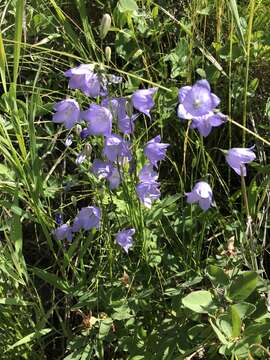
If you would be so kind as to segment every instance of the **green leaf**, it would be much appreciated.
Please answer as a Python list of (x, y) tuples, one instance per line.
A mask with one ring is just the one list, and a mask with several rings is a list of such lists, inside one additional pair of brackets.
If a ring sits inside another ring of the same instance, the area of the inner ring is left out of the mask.
[(237, 310), (239, 314), (241, 319), (243, 319), (249, 316), (256, 310), (256, 306), (255, 305), (244, 302), (236, 304), (233, 305)]
[(241, 318), (237, 308), (235, 305), (232, 305), (230, 308), (231, 315), (232, 321), (232, 337), (236, 338), (240, 335), (241, 331)]
[(256, 272), (248, 271), (238, 276), (232, 283), (229, 289), (228, 293), (228, 297), (232, 300), (236, 301), (240, 301), (244, 300), (256, 289), (257, 283), (257, 276)]
[(228, 343), (227, 339), (226, 338), (216, 325), (213, 323), (211, 319), (209, 319), (209, 321), (212, 327), (218, 338), (222, 344), (227, 345)]
[(105, 338), (108, 334), (110, 330), (113, 323), (113, 320), (111, 318), (107, 318), (103, 320), (101, 320), (100, 325), (98, 338), (101, 339)]
[(183, 305), (193, 311), (197, 313), (211, 313), (216, 307), (213, 302), (212, 294), (208, 291), (202, 290), (198, 290), (200, 291), (195, 291), (189, 294), (185, 297), (182, 300)]
[(228, 275), (224, 272), (224, 270), (218, 267), (213, 265), (209, 265), (207, 269), (210, 279), (214, 284), (215, 285), (223, 285), (225, 286), (229, 284), (229, 279)]
[(3, 305), (7, 305), (24, 306), (31, 305), (31, 303), (29, 302), (24, 301), (20, 299), (12, 298), (0, 298), (0, 304)]
[(29, 334), (12, 345), (10, 346), (9, 347), (7, 351), (9, 351), (15, 348), (16, 347), (23, 345), (30, 342), (35, 339), (43, 336), (49, 333), (52, 329), (47, 328), (39, 331), (33, 332)]
[(33, 273), (45, 281), (59, 289), (66, 293), (69, 293), (69, 286), (66, 281), (53, 274), (41, 269), (33, 267), (32, 269)]
[(138, 8), (137, 4), (135, 0), (120, 0), (119, 3), (119, 11), (121, 12), (125, 12), (129, 11), (130, 12), (137, 11), (138, 9)]

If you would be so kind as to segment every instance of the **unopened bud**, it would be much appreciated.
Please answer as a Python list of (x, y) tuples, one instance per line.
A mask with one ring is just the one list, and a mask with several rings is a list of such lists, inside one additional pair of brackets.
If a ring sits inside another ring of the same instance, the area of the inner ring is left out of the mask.
[(111, 47), (107, 46), (106, 45), (105, 52), (105, 57), (108, 63), (111, 61)]
[(90, 156), (92, 152), (92, 147), (88, 142), (86, 145), (85, 143), (84, 151), (83, 151), (86, 156)]
[(100, 35), (101, 39), (104, 39), (109, 31), (111, 26), (111, 16), (108, 14), (104, 14), (101, 21), (100, 30)]
[(126, 110), (129, 117), (131, 117), (133, 113), (133, 106), (131, 102), (132, 101), (127, 101), (126, 104)]
[(82, 130), (82, 129), (81, 125), (77, 124), (74, 129), (76, 135), (79, 136)]

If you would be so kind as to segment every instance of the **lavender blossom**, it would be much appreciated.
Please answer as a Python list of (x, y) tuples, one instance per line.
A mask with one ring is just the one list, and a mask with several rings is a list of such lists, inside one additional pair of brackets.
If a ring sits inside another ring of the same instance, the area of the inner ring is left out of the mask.
[(237, 174), (241, 176), (241, 168), (243, 176), (246, 176), (246, 167), (244, 164), (248, 163), (256, 159), (256, 155), (255, 154), (252, 150), (254, 149), (254, 145), (253, 147), (247, 148), (233, 148), (229, 150), (226, 156), (226, 160), (229, 165)]
[(103, 161), (98, 159), (96, 159), (93, 161), (92, 168), (92, 172), (99, 178), (108, 178), (112, 171), (112, 166), (110, 162)]
[(72, 240), (73, 235), (72, 234), (72, 230), (70, 226), (66, 224), (64, 224), (55, 229), (54, 234), (56, 240), (64, 241), (63, 240), (67, 239), (67, 241), (71, 242)]
[(151, 163), (153, 165), (157, 168), (157, 162), (163, 160), (165, 160), (164, 159), (166, 155), (166, 151), (169, 144), (164, 143), (160, 143), (161, 139), (160, 135), (159, 135), (147, 142), (144, 149), (144, 153), (145, 155)]
[(112, 126), (112, 115), (110, 111), (106, 108), (102, 106), (94, 104), (91, 104), (88, 110), (81, 112), (81, 118), (88, 122), (88, 133), (91, 135), (102, 135), (107, 136), (111, 134)]
[(103, 153), (107, 158), (109, 161), (114, 162), (118, 160), (116, 159), (121, 159), (125, 157), (127, 157), (129, 161), (132, 158), (130, 150), (130, 144), (129, 142), (124, 140), (121, 136), (114, 134), (113, 134), (105, 138), (105, 143), (103, 151)]
[(194, 117), (202, 116), (207, 114), (215, 108), (217, 107), (220, 102), (220, 100), (215, 94), (211, 93), (211, 89), (209, 84), (207, 80), (199, 80), (192, 86), (186, 86), (182, 87), (179, 91), (179, 98), (180, 104), (178, 108), (178, 117), (185, 119), (191, 119)]
[(92, 69), (91, 65), (86, 64), (82, 64), (77, 67), (71, 69), (65, 72), (64, 75), (69, 78), (69, 89), (79, 89), (86, 95), (95, 98), (99, 96), (105, 96), (107, 93), (107, 86), (105, 78), (94, 73)]
[(200, 134), (205, 137), (209, 135), (212, 129), (212, 127), (217, 127), (225, 123), (227, 117), (223, 114), (219, 112), (220, 113), (216, 113), (210, 112), (208, 114), (200, 116), (201, 117), (193, 117), (192, 121), (191, 128), (195, 129), (197, 128)]
[(157, 88), (150, 88), (148, 89), (142, 89), (135, 91), (133, 95), (132, 96), (132, 103), (134, 107), (134, 108), (148, 116), (151, 119), (150, 110), (153, 108), (155, 104), (153, 98), (154, 93), (157, 91)]
[(75, 161), (76, 165), (81, 165), (86, 159), (86, 154), (83, 152), (81, 152), (77, 157)]
[(153, 182), (155, 183), (158, 178), (158, 174), (155, 170), (154, 172), (153, 165), (151, 164), (146, 164), (141, 170), (139, 174), (139, 176), (140, 182), (144, 182), (149, 183)]
[(76, 232), (80, 230), (80, 229), (89, 230), (93, 228), (97, 228), (98, 229), (100, 225), (101, 216), (101, 212), (100, 208), (93, 206), (89, 206), (81, 209), (76, 217), (75, 216), (74, 223), (72, 229), (73, 232)]
[(135, 233), (135, 229), (131, 228), (132, 229), (128, 229), (120, 231), (116, 236), (116, 242), (123, 248), (126, 253), (128, 253), (129, 248), (133, 245), (133, 241), (132, 237)]
[(114, 167), (113, 166), (112, 170), (107, 178), (107, 179), (109, 182), (109, 186), (111, 190), (118, 188), (121, 182), (121, 177), (118, 169)]
[(66, 128), (66, 129), (70, 130), (80, 118), (80, 110), (79, 105), (76, 100), (70, 99), (65, 99), (55, 104), (53, 108), (56, 112), (53, 116), (53, 122), (58, 123), (63, 123)]
[(161, 196), (159, 188), (160, 184), (157, 182), (152, 181), (150, 182), (143, 182), (139, 183), (136, 187), (136, 191), (138, 196), (140, 200), (144, 205), (145, 207), (150, 208), (151, 208), (152, 204), (152, 202), (160, 198), (160, 194)]
[(67, 147), (71, 146), (73, 141), (72, 140), (72, 136), (68, 136), (65, 141), (65, 146)]
[(208, 183), (204, 182), (205, 181), (200, 181), (199, 183), (198, 181), (190, 193), (186, 193), (188, 203), (199, 203), (200, 208), (205, 211), (209, 209), (212, 204), (212, 199), (213, 197), (212, 190)]

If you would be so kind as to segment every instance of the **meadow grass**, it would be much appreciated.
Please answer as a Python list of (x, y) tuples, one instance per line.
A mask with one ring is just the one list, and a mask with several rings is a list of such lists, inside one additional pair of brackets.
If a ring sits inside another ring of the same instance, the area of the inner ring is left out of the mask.
[[(0, 189), (1, 193), (0, 250), (0, 339), (1, 359), (180, 359), (265, 359), (269, 358), (270, 308), (269, 267), (269, 120), (270, 116), (268, 77), (270, 73), (269, 38), (269, 1), (203, 0), (182, 1), (122, 0), (118, 1), (52, 0), (4, 0), (0, 6), (0, 78), (1, 82), (0, 115)], [(102, 156), (103, 139), (99, 136), (81, 140), (77, 129), (68, 130), (63, 126), (52, 122), (54, 104), (68, 97), (75, 98), (83, 109), (95, 102), (78, 90), (70, 90), (63, 72), (80, 64), (93, 64), (98, 71), (123, 77), (123, 82), (112, 86), (110, 96), (130, 97), (139, 88), (157, 87), (150, 121), (143, 113), (136, 120), (135, 132), (130, 137), (136, 167), (132, 175), (125, 169), (120, 189), (110, 190), (105, 182), (97, 179), (91, 169), (93, 160)], [(221, 98), (220, 110), (229, 117), (226, 123), (205, 137), (191, 127), (191, 121), (182, 121), (177, 117), (178, 91), (181, 86), (194, 84), (199, 79), (208, 79), (213, 92)], [(159, 133), (164, 143), (170, 143), (165, 160), (159, 165), (159, 181), (161, 185), (161, 197), (149, 210), (139, 201), (135, 188), (140, 170), (146, 161), (143, 151), (145, 144)], [(71, 243), (55, 239), (56, 215), (63, 214), (64, 222), (71, 223), (80, 209), (90, 205), (98, 206), (102, 212), (101, 228), (78, 232)], [(248, 147), (255, 145), (256, 161), (247, 165), (247, 176), (238, 176), (226, 163), (223, 150), (235, 147)], [(198, 205), (187, 204), (186, 195), (199, 180), (207, 181), (213, 190), (214, 206), (204, 213)], [(133, 245), (127, 255), (116, 242), (115, 235), (124, 228), (136, 228)], [(111, 14), (112, 23), (106, 38), (100, 38), (100, 20), (105, 13)], [(86, 161), (79, 166), (74, 161), (89, 142), (93, 151)], [(73, 135), (73, 144), (66, 148), (65, 141), (68, 135)], [(111, 48), (111, 57), (105, 52), (106, 46)]]

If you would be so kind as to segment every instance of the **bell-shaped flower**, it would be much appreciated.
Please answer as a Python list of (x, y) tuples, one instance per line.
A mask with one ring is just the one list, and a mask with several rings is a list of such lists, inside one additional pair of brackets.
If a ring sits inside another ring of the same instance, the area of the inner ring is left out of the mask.
[(66, 224), (64, 224), (60, 226), (54, 231), (54, 235), (56, 239), (62, 241), (66, 239), (67, 241), (71, 242), (73, 237), (72, 230), (70, 226)]
[(153, 165), (151, 164), (147, 164), (146, 163), (139, 173), (139, 178), (140, 182), (148, 182), (146, 183), (156, 182), (158, 178), (158, 173), (153, 169)]
[(136, 187), (136, 191), (138, 196), (140, 200), (144, 205), (145, 207), (150, 208), (151, 208), (152, 204), (152, 202), (160, 198), (160, 194), (161, 196), (159, 188), (160, 184), (158, 182), (152, 181), (150, 182), (140, 182)]
[(151, 163), (153, 165), (157, 168), (157, 162), (165, 159), (167, 148), (171, 144), (161, 143), (161, 139), (160, 135), (159, 135), (154, 138), (147, 142), (147, 143), (144, 148), (144, 153), (145, 155)]
[(112, 128), (112, 115), (110, 111), (106, 108), (102, 106), (95, 104), (91, 104), (89, 108), (85, 111), (81, 112), (81, 118), (86, 121), (88, 122), (88, 131), (89, 135), (100, 135), (107, 136), (111, 134)]
[(107, 93), (107, 86), (105, 78), (94, 73), (92, 69), (91, 65), (86, 64), (82, 64), (77, 67), (70, 69), (63, 74), (69, 78), (69, 89), (79, 89), (86, 95), (95, 98), (99, 96), (105, 96)]
[(117, 233), (116, 238), (116, 242), (123, 248), (126, 253), (128, 253), (129, 248), (133, 245), (133, 239), (132, 237), (135, 233), (135, 229), (132, 228), (130, 229), (123, 230)]
[(75, 217), (72, 229), (73, 232), (76, 232), (80, 230), (80, 229), (89, 230), (93, 228), (99, 228), (100, 224), (101, 216), (101, 212), (100, 208), (93, 206), (89, 206), (81, 209), (76, 217)]
[(130, 143), (122, 138), (122, 137), (116, 134), (112, 134), (112, 135), (106, 137), (103, 151), (103, 155), (106, 156), (109, 161), (114, 162), (121, 159), (125, 157), (129, 160), (132, 158), (130, 150)]
[(92, 172), (99, 178), (108, 178), (112, 171), (112, 167), (111, 163), (107, 161), (103, 161), (98, 159), (96, 159), (93, 161), (92, 168)]
[(79, 105), (76, 100), (71, 99), (67, 99), (59, 102), (55, 104), (53, 108), (56, 112), (53, 116), (53, 122), (58, 123), (63, 123), (66, 129), (70, 129), (74, 126), (76, 122), (79, 122), (80, 118), (80, 110)]
[(226, 160), (229, 165), (237, 174), (241, 176), (241, 174), (246, 177), (246, 167), (244, 164), (248, 163), (256, 159), (256, 155), (255, 154), (252, 150), (254, 149), (254, 146), (250, 148), (233, 148), (229, 149), (226, 156)]
[(205, 211), (209, 209), (211, 207), (212, 203), (213, 195), (212, 190), (208, 183), (207, 183), (203, 181), (198, 181), (190, 193), (186, 193), (188, 203), (198, 203), (201, 208)]
[(179, 91), (179, 98), (180, 104), (178, 108), (178, 117), (185, 119), (193, 119), (191, 118), (205, 115), (217, 107), (220, 102), (220, 100), (215, 94), (211, 93), (211, 89), (209, 84), (207, 80), (199, 80), (192, 86), (186, 86), (182, 87)]
[(118, 169), (114, 167), (113, 167), (111, 172), (107, 178), (107, 179), (109, 182), (109, 186), (111, 190), (118, 188), (121, 182), (121, 177)]
[(209, 135), (212, 129), (212, 127), (217, 127), (225, 123), (227, 117), (223, 114), (219, 112), (220, 113), (216, 113), (210, 112), (208, 114), (197, 117), (194, 117), (192, 120), (191, 128), (196, 129), (198, 129), (199, 133), (203, 136), (205, 137)]
[(151, 118), (150, 114), (150, 110), (154, 107), (155, 104), (153, 98), (154, 93), (157, 91), (157, 88), (150, 88), (148, 89), (144, 89), (136, 90), (132, 96), (131, 100), (134, 107), (134, 108), (148, 116), (150, 118)]

